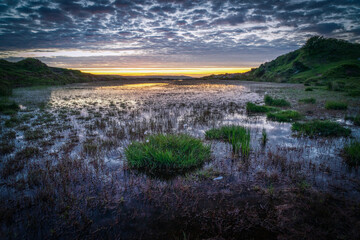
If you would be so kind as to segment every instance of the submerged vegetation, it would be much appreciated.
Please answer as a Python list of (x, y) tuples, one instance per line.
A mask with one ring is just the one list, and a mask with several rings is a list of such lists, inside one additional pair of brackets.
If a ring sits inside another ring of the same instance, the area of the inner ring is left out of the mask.
[(197, 167), (201, 165), (210, 158), (210, 147), (203, 144), (200, 140), (185, 134), (174, 135), (170, 134), (166, 135), (162, 134), (150, 136), (143, 142), (134, 142), (127, 147), (125, 154), (130, 167), (166, 175), (182, 172)]
[(297, 132), (302, 135), (306, 135), (312, 137), (316, 136), (329, 137), (334, 137), (349, 136), (351, 132), (351, 130), (341, 126), (339, 123), (333, 122), (327, 120), (323, 121), (319, 120), (314, 120), (309, 122), (301, 123), (297, 122), (292, 124), (292, 130)]
[(232, 145), (233, 153), (236, 154), (242, 153), (240, 154), (244, 157), (245, 157), (249, 156), (250, 150), (250, 131), (244, 127), (231, 125), (233, 126), (225, 126), (218, 128), (214, 128), (209, 130), (205, 132), (205, 137), (208, 139), (223, 140), (228, 142)]
[(284, 110), (279, 112), (269, 113), (267, 114), (267, 118), (270, 120), (281, 122), (288, 122), (297, 121), (301, 119), (302, 117), (302, 115), (298, 112), (294, 110)]

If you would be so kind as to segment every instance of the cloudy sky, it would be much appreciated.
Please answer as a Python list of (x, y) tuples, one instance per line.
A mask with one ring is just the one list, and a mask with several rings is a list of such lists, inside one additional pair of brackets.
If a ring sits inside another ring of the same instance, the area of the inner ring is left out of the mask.
[(75, 68), (215, 68), (223, 67), (236, 68), (257, 66), (261, 63), (298, 48), (312, 35), (341, 38), (353, 42), (360, 42), (360, 0), (329, 0), (317, 1), (295, 0), (215, 0), (211, 1), (199, 0), (99, 0), (95, 1), (43, 0), (0, 0), (0, 57), (14, 61), (24, 57), (36, 57), (52, 66)]

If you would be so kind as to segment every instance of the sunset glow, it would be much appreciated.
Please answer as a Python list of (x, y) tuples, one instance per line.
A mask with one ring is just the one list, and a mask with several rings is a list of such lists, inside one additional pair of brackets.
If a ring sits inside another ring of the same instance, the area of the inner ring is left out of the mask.
[(195, 77), (199, 77), (214, 74), (237, 73), (241, 73), (246, 72), (250, 70), (250, 68), (238, 68), (232, 67), (234, 68), (78, 68), (77, 70), (87, 73), (102, 75), (111, 75), (134, 76), (163, 76), (182, 75)]

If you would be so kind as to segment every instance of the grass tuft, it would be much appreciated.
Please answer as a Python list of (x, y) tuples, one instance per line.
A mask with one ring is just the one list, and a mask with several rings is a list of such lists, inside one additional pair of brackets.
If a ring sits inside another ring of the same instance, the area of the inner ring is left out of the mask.
[(313, 88), (309, 87), (305, 88), (305, 91), (313, 91)]
[(8, 99), (4, 98), (0, 100), (0, 113), (6, 114), (7, 115), (11, 115), (16, 113), (20, 108), (18, 104), (17, 104), (13, 101), (9, 101)]
[(279, 109), (273, 107), (257, 105), (253, 103), (249, 102), (248, 102), (246, 106), (247, 113), (265, 113), (269, 112), (276, 111)]
[(298, 112), (294, 110), (283, 110), (285, 111), (281, 111), (273, 113), (269, 113), (267, 114), (267, 118), (270, 120), (281, 122), (290, 122), (300, 120), (302, 117), (302, 115)]
[(344, 153), (345, 159), (348, 164), (352, 166), (359, 166), (360, 164), (360, 142), (351, 142), (350, 144), (344, 147)]
[(145, 142), (133, 142), (126, 148), (125, 153), (129, 166), (136, 169), (145, 170), (151, 173), (155, 173), (169, 175), (183, 172), (202, 165), (204, 162), (210, 158), (210, 146), (202, 145), (204, 144), (200, 140), (185, 134), (176, 135), (172, 134), (167, 135), (161, 134), (157, 134), (148, 137)]
[(343, 127), (339, 124), (335, 122), (327, 121), (314, 120), (309, 122), (303, 123), (293, 123), (292, 128), (293, 131), (297, 131), (300, 134), (306, 135), (312, 137), (316, 136), (331, 137), (349, 136), (351, 134), (351, 130)]
[(280, 107), (290, 107), (290, 103), (284, 99), (280, 99), (272, 98), (271, 96), (267, 95), (265, 95), (264, 100), (266, 105)]
[(345, 120), (350, 120), (355, 124), (353, 125), (360, 126), (360, 114), (359, 114), (355, 116), (347, 116), (346, 115)]
[(214, 128), (207, 131), (206, 130), (205, 137), (208, 139), (214, 139), (228, 141), (232, 146), (234, 154), (239, 154), (240, 152), (242, 156), (245, 157), (249, 156), (250, 150), (250, 131), (245, 128), (244, 127), (231, 125), (232, 126), (224, 126), (220, 128)]
[(334, 101), (327, 101), (325, 105), (325, 108), (329, 110), (346, 110), (348, 106), (347, 103)]
[(302, 98), (304, 99), (300, 99), (299, 102), (302, 103), (311, 104), (315, 104), (316, 103), (316, 99), (314, 98)]

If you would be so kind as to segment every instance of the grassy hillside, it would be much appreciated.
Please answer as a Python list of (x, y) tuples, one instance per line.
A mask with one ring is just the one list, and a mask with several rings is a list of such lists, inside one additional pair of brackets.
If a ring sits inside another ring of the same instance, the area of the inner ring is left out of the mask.
[(15, 63), (0, 59), (0, 96), (4, 96), (11, 95), (13, 88), (18, 87), (25, 87), (39, 85), (60, 85), (70, 83), (80, 82), (84, 82), (94, 80), (95, 76), (88, 74), (84, 74), (77, 70), (73, 70), (58, 68), (48, 67), (47, 65), (36, 59), (28, 58)]
[(211, 76), (204, 78), (236, 79), (260, 81), (279, 82), (287, 82), (302, 83), (309, 85), (327, 86), (331, 90), (351, 89), (360, 87), (360, 44), (350, 43), (344, 40), (330, 39), (316, 36), (309, 39), (303, 47), (297, 50), (281, 56), (270, 62), (265, 63), (247, 73), (241, 74), (232, 74)]

